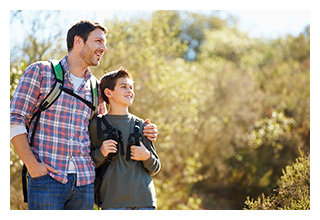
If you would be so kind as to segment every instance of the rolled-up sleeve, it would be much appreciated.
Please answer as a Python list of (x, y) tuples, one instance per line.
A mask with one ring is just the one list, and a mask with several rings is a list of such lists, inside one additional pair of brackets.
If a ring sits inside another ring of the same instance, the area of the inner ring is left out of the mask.
[(24, 72), (19, 82), (12, 99), (10, 103), (10, 125), (21, 125), (27, 127), (30, 118), (33, 112), (36, 107), (38, 98), (40, 93), (41, 78), (38, 64), (36, 63), (29, 66)]

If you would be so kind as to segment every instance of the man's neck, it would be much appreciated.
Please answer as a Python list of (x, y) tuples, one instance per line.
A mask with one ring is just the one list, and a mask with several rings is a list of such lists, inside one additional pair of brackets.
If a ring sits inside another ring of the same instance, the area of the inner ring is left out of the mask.
[(67, 63), (69, 67), (70, 72), (74, 75), (80, 78), (84, 78), (86, 75), (86, 70), (88, 67), (79, 56), (75, 56), (74, 54), (70, 53), (69, 52), (67, 59)]

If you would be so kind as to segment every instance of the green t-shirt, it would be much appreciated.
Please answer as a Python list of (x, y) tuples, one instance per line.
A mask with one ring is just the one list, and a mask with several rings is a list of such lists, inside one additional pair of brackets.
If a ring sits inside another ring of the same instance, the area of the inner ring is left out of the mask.
[[(127, 150), (128, 139), (131, 132), (131, 125), (137, 117), (131, 114), (128, 115), (108, 115), (102, 116), (109, 118), (113, 126), (121, 132), (123, 139), (125, 155), (121, 155), (118, 148), (118, 152), (107, 169), (103, 179), (100, 191), (100, 196), (102, 203), (101, 207), (104, 208), (139, 207), (156, 207), (156, 195), (153, 181), (151, 176), (156, 175), (160, 170), (161, 164), (158, 156), (156, 153), (153, 143), (143, 136), (142, 141), (145, 146), (153, 155), (145, 162), (131, 160), (127, 161), (126, 158)], [(100, 150), (101, 145), (103, 141), (103, 136), (99, 140), (97, 137), (97, 119), (93, 119), (90, 123), (89, 127), (91, 143), (91, 154), (97, 166), (101, 165), (105, 159)]]

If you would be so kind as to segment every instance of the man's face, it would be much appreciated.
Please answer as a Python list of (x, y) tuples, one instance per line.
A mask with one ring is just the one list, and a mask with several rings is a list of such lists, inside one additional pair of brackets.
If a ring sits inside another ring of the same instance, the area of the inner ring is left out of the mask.
[(96, 28), (95, 30), (90, 33), (80, 52), (80, 56), (85, 62), (88, 66), (98, 66), (100, 60), (107, 49), (106, 46), (106, 36), (103, 31), (99, 28)]

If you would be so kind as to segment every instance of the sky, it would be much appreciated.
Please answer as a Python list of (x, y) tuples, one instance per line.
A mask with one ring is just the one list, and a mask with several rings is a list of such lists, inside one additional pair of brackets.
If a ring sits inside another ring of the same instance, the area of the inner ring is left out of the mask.
[[(229, 16), (233, 16), (238, 19), (238, 27), (242, 30), (247, 32), (250, 37), (276, 38), (281, 36), (285, 36), (288, 34), (296, 36), (304, 30), (306, 26), (310, 24), (310, 12), (307, 10), (230, 10), (221, 10), (217, 11), (209, 10), (198, 10), (193, 12), (208, 14), (212, 13), (224, 19)], [(149, 18), (154, 10), (61, 10), (59, 16), (59, 18), (52, 21), (57, 23), (63, 27), (63, 32), (67, 33), (68, 28), (74, 23), (82, 19), (96, 20), (97, 21), (103, 23), (106, 18), (109, 19), (117, 18), (123, 20), (129, 20), (136, 17), (143, 18)], [(28, 28), (28, 20), (30, 20), (36, 12), (40, 12), (40, 10), (36, 11), (24, 11), (23, 13), (24, 23), (23, 24), (17, 19), (10, 20), (10, 42), (12, 47), (16, 44), (22, 44), (25, 38), (24, 30)], [(55, 30), (50, 28), (48, 31)]]
[[(297, 35), (304, 30), (305, 27), (310, 24), (310, 12), (307, 10), (219, 10), (218, 14), (221, 18), (225, 18), (229, 16), (234, 16), (239, 19), (239, 27), (240, 29), (248, 32), (251, 37), (257, 37), (276, 38), (280, 36), (284, 36), (288, 34)], [(147, 18), (154, 10), (137, 11), (133, 10), (125, 10), (123, 11), (97, 11), (93, 13), (89, 11), (85, 11), (80, 13), (75, 11), (74, 16), (80, 19), (82, 15), (86, 15), (95, 17), (100, 20), (104, 20), (104, 18), (111, 18), (115, 16), (121, 19), (128, 20), (132, 17), (138, 16)], [(198, 10), (194, 12), (208, 14), (214, 12), (211, 10)]]
[(235, 16), (239, 18), (239, 28), (244, 31), (247, 31), (251, 37), (256, 37), (275, 38), (289, 34), (296, 36), (303, 31), (306, 26), (310, 24), (310, 12), (307, 10), (263, 10), (265, 11), (257, 10), (252, 10), (248, 11), (242, 10), (238, 10), (236, 11), (225, 11), (226, 14), (230, 14)]

